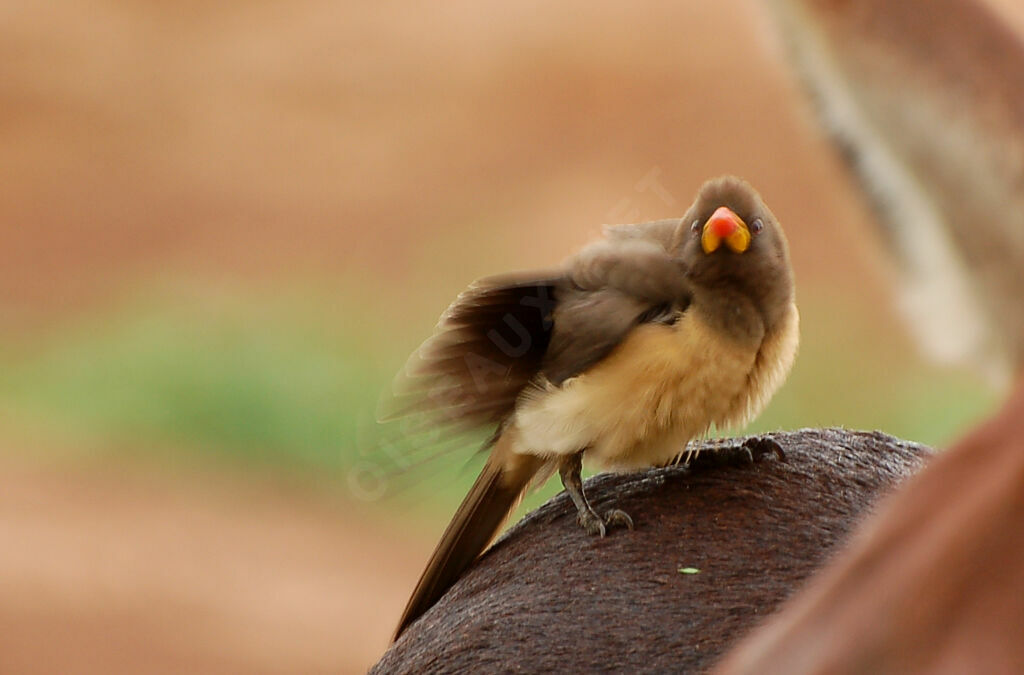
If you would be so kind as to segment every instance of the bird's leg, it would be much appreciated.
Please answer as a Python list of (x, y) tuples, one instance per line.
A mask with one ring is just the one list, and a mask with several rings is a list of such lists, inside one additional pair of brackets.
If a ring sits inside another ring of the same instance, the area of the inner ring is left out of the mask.
[(559, 473), (564, 487), (575, 505), (578, 512), (578, 522), (588, 534), (604, 537), (606, 530), (605, 523), (590, 505), (583, 491), (581, 476), (582, 460), (582, 452), (577, 452), (563, 459), (559, 467)]
[(581, 479), (582, 457), (583, 451), (564, 457), (560, 464), (559, 472), (563, 485), (573, 502), (578, 512), (578, 522), (588, 534), (593, 535), (605, 536), (607, 526), (621, 525), (633, 530), (633, 523), (628, 514), (618, 509), (610, 509), (603, 518), (596, 513), (589, 503), (584, 493)]

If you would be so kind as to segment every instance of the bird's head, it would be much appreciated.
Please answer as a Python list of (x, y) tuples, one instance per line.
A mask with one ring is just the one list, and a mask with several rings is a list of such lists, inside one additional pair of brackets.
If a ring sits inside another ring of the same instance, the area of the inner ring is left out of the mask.
[(736, 291), (747, 295), (768, 313), (780, 312), (792, 301), (793, 281), (786, 239), (781, 227), (758, 193), (747, 182), (732, 176), (724, 176), (706, 182), (701, 188), (694, 202), (682, 220), (675, 236), (674, 248), (686, 264), (689, 276), (695, 285), (707, 288)]

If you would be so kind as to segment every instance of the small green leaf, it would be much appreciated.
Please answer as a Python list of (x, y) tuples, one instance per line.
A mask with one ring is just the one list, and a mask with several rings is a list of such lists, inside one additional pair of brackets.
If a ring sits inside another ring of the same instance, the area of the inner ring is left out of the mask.
[(700, 569), (693, 567), (685, 567), (677, 569), (680, 574), (686, 574), (691, 575), (700, 573)]

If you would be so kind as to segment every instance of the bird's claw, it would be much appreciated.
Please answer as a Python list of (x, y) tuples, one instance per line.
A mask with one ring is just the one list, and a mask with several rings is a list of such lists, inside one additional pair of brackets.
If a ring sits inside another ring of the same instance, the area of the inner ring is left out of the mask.
[(603, 518), (591, 509), (578, 515), (578, 523), (588, 535), (593, 536), (604, 537), (608, 529), (614, 527), (624, 527), (630, 530), (634, 529), (634, 525), (630, 516), (625, 512), (619, 509), (609, 509)]
[(786, 456), (780, 444), (773, 439), (767, 436), (755, 436), (746, 439), (740, 446), (747, 454), (751, 463), (759, 459), (768, 454), (774, 454), (779, 461), (786, 461)]
[(605, 513), (605, 522), (609, 527), (616, 526), (621, 526), (631, 530), (635, 528), (631, 517), (625, 512), (619, 509), (611, 509)]
[(606, 525), (602, 519), (594, 511), (589, 511), (584, 514), (581, 513), (578, 518), (578, 522), (587, 534), (591, 536), (598, 536), (602, 538), (606, 535)]

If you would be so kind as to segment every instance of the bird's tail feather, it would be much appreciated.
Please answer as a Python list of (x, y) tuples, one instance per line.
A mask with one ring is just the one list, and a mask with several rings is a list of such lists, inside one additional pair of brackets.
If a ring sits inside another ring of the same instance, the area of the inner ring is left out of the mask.
[(395, 640), (415, 620), (438, 601), (488, 545), (518, 502), (533, 477), (542, 468), (544, 461), (536, 457), (512, 452), (511, 441), (506, 434), (499, 437), (480, 475), (456, 512), (429, 561), (404, 611), (395, 634)]

